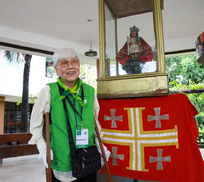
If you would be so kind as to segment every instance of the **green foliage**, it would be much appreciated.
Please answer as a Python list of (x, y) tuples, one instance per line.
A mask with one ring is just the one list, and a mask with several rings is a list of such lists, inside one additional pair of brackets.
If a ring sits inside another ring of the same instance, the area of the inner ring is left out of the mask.
[(187, 86), (190, 85), (191, 85), (191, 83), (199, 84), (203, 82), (204, 78), (204, 65), (197, 62), (196, 57), (195, 55), (191, 55), (187, 56), (183, 56), (166, 58), (166, 70), (168, 74), (169, 84), (169, 88), (171, 88), (178, 84), (182, 85), (182, 84)]
[[(190, 55), (186, 56), (183, 56), (166, 58), (166, 70), (168, 74), (169, 87), (170, 91), (190, 89), (188, 90), (194, 90), (204, 88), (204, 64), (201, 64), (197, 62), (196, 55)], [(186, 94), (189, 99), (194, 106), (195, 106), (199, 113), (196, 117), (198, 122), (199, 127), (199, 135), (198, 139), (199, 143), (204, 141), (201, 139), (204, 135), (204, 93), (193, 93), (191, 94)]]
[[(28, 103), (35, 103), (36, 99), (37, 100), (39, 93), (35, 95), (31, 94), (30, 95), (28, 99), (29, 99)], [(22, 102), (22, 97), (18, 97), (20, 98), (20, 101), (16, 103), (16, 105), (20, 105)]]
[(17, 53), (15, 52), (9, 51), (5, 51), (4, 53), (4, 57), (11, 62), (12, 61), (17, 58)]
[(178, 82), (174, 81), (169, 82), (169, 87), (170, 91), (181, 90), (189, 89), (190, 90), (194, 90), (204, 88), (204, 82), (200, 83), (197, 84), (193, 82), (190, 80), (189, 83), (189, 85), (181, 84), (181, 83), (179, 84)]
[(200, 122), (199, 129), (203, 131), (204, 131), (204, 113), (200, 113), (196, 116), (197, 118), (199, 124)]
[(204, 142), (204, 113), (199, 113), (196, 117), (199, 124), (199, 134), (197, 140), (199, 142)]
[(81, 63), (80, 68), (80, 76), (79, 76), (83, 82), (88, 84), (95, 88), (96, 90), (96, 67), (94, 66)]
[(18, 106), (22, 103), (22, 96), (19, 96), (20, 100), (20, 101), (15, 104)]
[(195, 93), (191, 94), (186, 94), (189, 99), (194, 106), (195, 106), (199, 113), (202, 113), (200, 114), (204, 113), (204, 93)]
[(25, 60), (24, 61), (24, 56), (21, 55), (23, 54), (11, 51), (6, 51), (8, 50), (4, 51), (4, 56), (8, 61), (12, 62), (13, 61), (20, 62), (24, 62)]
[(35, 103), (36, 99), (37, 100), (39, 93), (35, 95), (31, 94), (30, 93), (29, 99), (29, 103)]

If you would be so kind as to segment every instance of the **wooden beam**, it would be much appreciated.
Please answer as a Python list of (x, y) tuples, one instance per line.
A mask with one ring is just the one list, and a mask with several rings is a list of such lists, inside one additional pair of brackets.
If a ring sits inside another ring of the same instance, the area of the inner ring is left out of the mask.
[(7, 43), (5, 42), (0, 42), (0, 46), (3, 46), (11, 48), (19, 49), (33, 52), (41, 53), (45, 54), (52, 55), (55, 53), (50, 51), (39, 49), (38, 49), (30, 47), (23, 46), (14, 44)]
[(180, 90), (174, 91), (170, 91), (169, 94), (173, 94), (182, 93), (189, 93), (187, 94), (196, 93), (200, 93), (204, 92), (204, 88), (202, 88), (200, 89), (193, 90), (187, 89)]
[(184, 54), (192, 52), (196, 52), (196, 49), (194, 48), (190, 49), (178, 50), (177, 51), (165, 52), (165, 55), (169, 55), (180, 54)]

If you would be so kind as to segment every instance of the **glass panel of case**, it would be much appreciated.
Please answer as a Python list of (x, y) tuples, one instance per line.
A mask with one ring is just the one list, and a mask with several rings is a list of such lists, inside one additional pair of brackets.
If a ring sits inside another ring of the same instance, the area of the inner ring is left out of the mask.
[(112, 76), (132, 74), (155, 72), (157, 71), (157, 61), (156, 44), (154, 31), (153, 20), (153, 13), (151, 12), (119, 18), (115, 19), (109, 8), (105, 4), (105, 23), (106, 31), (105, 29), (106, 43), (106, 76)]
[(117, 74), (117, 65), (118, 65), (115, 58), (116, 52), (116, 42), (115, 37), (116, 39), (115, 24), (115, 19), (114, 17), (107, 6), (105, 5), (105, 25), (106, 31), (105, 29), (106, 35), (106, 54), (105, 52), (106, 56), (105, 64), (106, 72), (106, 76), (116, 76)]

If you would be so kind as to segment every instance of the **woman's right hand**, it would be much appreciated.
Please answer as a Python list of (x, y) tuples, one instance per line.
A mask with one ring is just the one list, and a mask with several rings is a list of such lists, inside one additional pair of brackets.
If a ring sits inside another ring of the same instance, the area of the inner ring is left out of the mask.
[[(39, 152), (38, 159), (44, 164), (45, 168), (48, 168), (47, 159), (47, 148), (45, 144), (44, 146), (42, 146), (39, 150)], [(52, 161), (53, 159), (53, 152), (51, 148), (50, 150), (50, 155)]]

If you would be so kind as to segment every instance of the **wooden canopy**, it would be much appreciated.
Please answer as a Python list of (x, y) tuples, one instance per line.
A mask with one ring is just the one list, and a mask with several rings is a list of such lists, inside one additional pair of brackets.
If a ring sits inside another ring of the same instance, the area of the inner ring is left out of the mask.
[[(144, 1), (138, 0), (122, 0), (124, 1), (118, 0), (105, 0), (106, 4), (109, 8), (111, 12), (114, 16), (116, 18), (120, 18), (133, 15), (149, 12), (153, 11), (152, 4), (152, 0), (142, 0)], [(163, 0), (160, 0), (162, 5), (161, 9), (163, 9)]]

